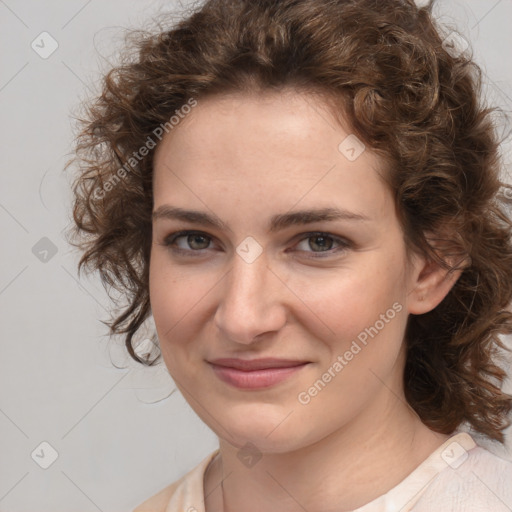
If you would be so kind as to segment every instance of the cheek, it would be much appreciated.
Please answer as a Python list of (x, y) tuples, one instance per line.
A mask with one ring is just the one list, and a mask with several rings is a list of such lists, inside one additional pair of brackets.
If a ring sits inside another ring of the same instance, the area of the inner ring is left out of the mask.
[[(318, 274), (313, 277), (290, 279), (290, 286), (313, 313), (310, 328), (318, 333), (323, 332), (330, 333), (334, 339), (343, 340), (352, 339), (367, 328), (374, 325), (384, 315), (393, 319), (385, 327), (395, 324), (403, 324), (405, 320), (394, 321), (396, 316), (396, 309), (400, 309), (405, 299), (405, 283), (401, 259), (392, 253), (386, 258), (381, 254), (367, 255), (364, 263), (346, 267), (325, 275)], [(395, 326), (397, 332), (401, 332), (402, 325)], [(399, 305), (392, 309), (395, 303)], [(390, 333), (391, 328), (385, 330)], [(316, 327), (313, 327), (316, 320)]]
[[(360, 271), (353, 270), (344, 277), (340, 272), (337, 278), (325, 283), (321, 291), (317, 288), (310, 288), (307, 303), (313, 311), (318, 312), (318, 319), (306, 328), (316, 335), (326, 350), (320, 361), (317, 375), (305, 383), (302, 390), (306, 396), (311, 398), (311, 412), (334, 422), (345, 421), (382, 389), (382, 381), (386, 381), (394, 373), (403, 342), (407, 318), (404, 302), (405, 296), (403, 267), (376, 266), (372, 265)], [(318, 379), (328, 383), (316, 398)], [(321, 324), (327, 324), (330, 332), (327, 336), (319, 334), (326, 331)]]
[(162, 254), (157, 253), (151, 255), (149, 278), (149, 289), (151, 308), (162, 350), (164, 352), (169, 340), (179, 325), (179, 320), (184, 317), (187, 309), (190, 309), (190, 289), (195, 289), (185, 285), (184, 279), (180, 278), (179, 273), (176, 268), (172, 269)]
[[(163, 355), (166, 362), (172, 352), (186, 346), (188, 351), (198, 337), (195, 335), (210, 313), (207, 309), (208, 295), (214, 287), (220, 276), (209, 272), (187, 271), (177, 265), (171, 266), (163, 254), (157, 254), (151, 257), (149, 277), (149, 284), (151, 308)], [(174, 350), (169, 350), (171, 346)]]

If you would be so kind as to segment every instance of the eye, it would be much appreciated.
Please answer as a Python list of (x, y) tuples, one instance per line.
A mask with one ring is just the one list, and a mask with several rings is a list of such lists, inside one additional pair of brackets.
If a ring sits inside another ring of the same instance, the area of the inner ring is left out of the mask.
[[(301, 234), (301, 240), (290, 250), (305, 253), (309, 253), (309, 257), (316, 257), (314, 258), (326, 257), (343, 251), (351, 247), (351, 243), (347, 240), (328, 233), (317, 232)], [(205, 233), (198, 231), (181, 231), (170, 234), (164, 238), (162, 245), (170, 248), (174, 252), (194, 256), (204, 255), (204, 252), (213, 248), (213, 238)]]
[(211, 248), (210, 245), (213, 239), (204, 233), (195, 231), (181, 231), (167, 236), (163, 241), (163, 245), (171, 248), (179, 252), (187, 252), (189, 253), (202, 251)]
[(294, 248), (302, 252), (319, 253), (323, 253), (313, 257), (321, 257), (326, 256), (345, 250), (350, 247), (350, 243), (348, 241), (327, 233), (316, 232), (318, 233), (308, 233)]

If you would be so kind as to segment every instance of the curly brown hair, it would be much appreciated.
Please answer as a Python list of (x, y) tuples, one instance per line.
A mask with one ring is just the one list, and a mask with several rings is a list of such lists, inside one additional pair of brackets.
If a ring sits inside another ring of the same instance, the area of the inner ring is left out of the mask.
[[(149, 365), (135, 353), (131, 339), (152, 313), (149, 297), (149, 264), (152, 239), (152, 155), (139, 158), (142, 148), (155, 138), (184, 105), (210, 95), (237, 91), (293, 89), (321, 93), (336, 113), (348, 120), (354, 133), (388, 162), (387, 182), (393, 191), (406, 245), (451, 270), (463, 269), (462, 274), (441, 304), (425, 315), (410, 315), (406, 332), (407, 356), (404, 379), (406, 398), (425, 424), (434, 431), (449, 434), (464, 422), (488, 437), (503, 442), (512, 398), (501, 390), (506, 373), (499, 364), (505, 346), (499, 336), (512, 333), (512, 313), (508, 310), (512, 295), (512, 224), (499, 193), (501, 188), (499, 146), (490, 110), (481, 104), (481, 71), (468, 54), (449, 51), (433, 18), (432, 3), (420, 9), (410, 0), (208, 0), (171, 28), (159, 27), (158, 31), (138, 33), (127, 47), (136, 50), (136, 59), (127, 57), (104, 76), (101, 94), (87, 104), (72, 163), (77, 162), (79, 171), (74, 183), (73, 234), (71, 243), (83, 251), (78, 268), (99, 271), (104, 287), (120, 291), (128, 301), (109, 321), (110, 334), (124, 334), (126, 347), (133, 358)], [(449, 267), (447, 259), (456, 257), (460, 264)]]

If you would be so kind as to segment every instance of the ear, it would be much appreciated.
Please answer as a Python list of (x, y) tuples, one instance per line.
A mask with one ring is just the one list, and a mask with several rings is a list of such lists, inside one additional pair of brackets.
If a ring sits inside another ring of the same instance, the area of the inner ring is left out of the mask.
[(460, 258), (445, 258), (445, 262), (449, 265), (452, 270), (448, 270), (437, 262), (415, 253), (411, 259), (412, 269), (410, 277), (410, 291), (407, 298), (407, 308), (409, 313), (418, 315), (426, 313), (432, 310), (439, 305), (449, 292), (459, 278), (467, 264), (467, 260), (462, 264)]

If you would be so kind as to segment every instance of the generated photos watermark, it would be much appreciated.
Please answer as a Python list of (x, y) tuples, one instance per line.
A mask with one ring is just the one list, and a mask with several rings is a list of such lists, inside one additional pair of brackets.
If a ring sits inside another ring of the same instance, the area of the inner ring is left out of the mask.
[(153, 136), (149, 135), (143, 145), (129, 157), (123, 166), (121, 167), (100, 186), (95, 189), (93, 193), (94, 198), (99, 200), (103, 198), (123, 179), (136, 167), (141, 160), (148, 155), (150, 151), (156, 147), (158, 142), (162, 140), (164, 133), (168, 133), (184, 119), (198, 103), (196, 99), (190, 98), (187, 102), (175, 111), (175, 115), (171, 116), (168, 121), (162, 123), (152, 131)]
[(355, 356), (361, 352), (363, 348), (367, 346), (369, 339), (373, 339), (396, 315), (402, 311), (403, 307), (400, 303), (396, 302), (385, 313), (380, 315), (379, 319), (371, 326), (366, 328), (357, 335), (357, 339), (353, 340), (350, 346), (342, 355), (338, 355), (336, 359), (326, 371), (306, 390), (299, 393), (297, 398), (300, 404), (305, 405), (309, 404), (314, 397), (318, 395), (326, 386), (330, 382), (353, 360)]

